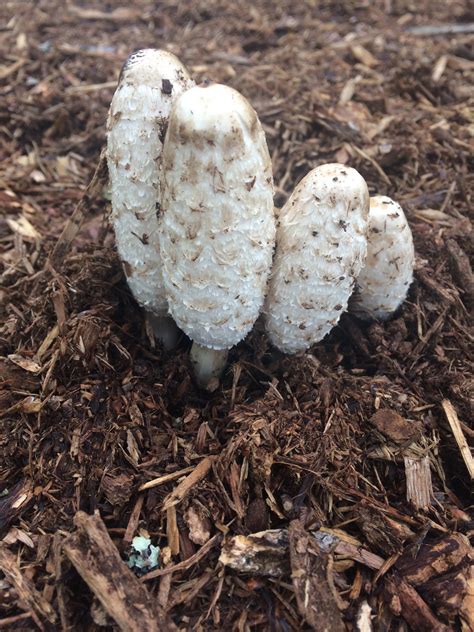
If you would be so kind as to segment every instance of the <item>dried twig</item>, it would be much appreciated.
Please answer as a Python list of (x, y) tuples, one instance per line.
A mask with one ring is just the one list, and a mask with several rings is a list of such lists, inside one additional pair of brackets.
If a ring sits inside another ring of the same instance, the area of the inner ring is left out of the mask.
[(446, 399), (442, 401), (442, 406), (451, 429), (471, 478), (474, 479), (474, 459), (464, 435), (456, 412), (452, 404), (449, 400)]
[(75, 86), (71, 86), (66, 89), (66, 94), (73, 94), (95, 92), (104, 89), (116, 88), (117, 82), (115, 81), (106, 82), (97, 84), (86, 84)]
[(194, 465), (174, 472), (155, 478), (141, 485), (138, 489), (138, 491), (144, 491), (158, 486), (167, 482), (175, 480), (186, 474), (191, 472), (195, 469)]
[(187, 559), (177, 564), (161, 569), (147, 573), (147, 575), (142, 578), (141, 581), (145, 581), (171, 573), (188, 569), (189, 568), (201, 560), (208, 552), (212, 547), (219, 543), (222, 537), (221, 534), (216, 534), (193, 555)]
[(200, 482), (206, 476), (210, 469), (215, 458), (209, 456), (204, 458), (182, 482), (167, 496), (163, 504), (163, 511), (166, 511), (170, 507), (179, 503), (187, 494), (191, 490), (193, 486)]
[(11, 630), (15, 629), (13, 626), (20, 622), (22, 622), (26, 619), (34, 618), (32, 612), (26, 612), (21, 614), (8, 617), (0, 619), (0, 629), (3, 628), (7, 630)]
[(90, 209), (95, 198), (100, 192), (107, 181), (107, 173), (108, 175), (105, 147), (101, 152), (97, 166), (94, 174), (84, 193), (67, 222), (49, 258), (49, 262), (55, 270), (59, 267), (67, 253), (71, 244), (77, 235), (83, 223), (85, 216)]
[(407, 33), (424, 37), (429, 37), (435, 35), (467, 34), (474, 33), (474, 23), (459, 24), (455, 23), (454, 24), (434, 25), (424, 25), (408, 27), (406, 30)]
[(431, 610), (415, 589), (398, 576), (394, 576), (386, 581), (386, 593), (392, 610), (396, 615), (400, 615), (405, 619), (412, 629), (421, 632), (451, 632), (450, 628), (442, 623), (436, 618)]
[(19, 568), (17, 557), (0, 544), (0, 569), (4, 574), (7, 579), (14, 587), (18, 595), (20, 602), (24, 605), (41, 619), (45, 619), (51, 623), (56, 623), (57, 617), (51, 605), (34, 586), (31, 580), (24, 576)]

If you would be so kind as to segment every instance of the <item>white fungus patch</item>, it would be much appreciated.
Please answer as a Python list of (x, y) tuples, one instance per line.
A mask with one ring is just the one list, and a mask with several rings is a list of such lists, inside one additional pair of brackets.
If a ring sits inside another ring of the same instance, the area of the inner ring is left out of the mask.
[(284, 353), (302, 352), (324, 337), (339, 320), (341, 313), (345, 310), (356, 279), (362, 267), (366, 252), (366, 238), (369, 197), (366, 182), (357, 171), (341, 164), (325, 164), (311, 171), (297, 186), (288, 201), (279, 213), (276, 242), (276, 253), (265, 306), (266, 329), (272, 343)]
[(118, 252), (123, 264), (129, 286), (137, 301), (158, 316), (166, 315), (167, 309), (161, 272), (158, 231), (160, 212), (160, 164), (163, 141), (172, 104), (181, 93), (194, 85), (185, 68), (175, 56), (165, 51), (152, 49), (144, 49), (132, 54), (125, 63), (110, 107), (107, 125), (107, 154), (112, 196), (112, 219)]
[(386, 319), (398, 308), (405, 299), (413, 278), (414, 250), (412, 234), (404, 213), (399, 204), (386, 196), (375, 196), (370, 199), (367, 257), (362, 270), (357, 279), (357, 288), (350, 302), (350, 311), (363, 318), (372, 319)]
[(171, 314), (178, 325), (192, 340), (204, 347), (220, 350), (227, 349), (238, 343), (251, 329), (261, 309), (271, 265), (275, 234), (272, 169), (264, 133), (256, 113), (244, 97), (231, 88), (220, 85), (192, 88), (180, 96), (173, 106), (163, 150), (163, 218), (160, 230), (163, 276)]
[(129, 568), (133, 570), (136, 575), (141, 576), (158, 567), (160, 562), (159, 563), (160, 548), (151, 544), (151, 541), (149, 537), (141, 536), (135, 536), (132, 541), (128, 556), (127, 564)]

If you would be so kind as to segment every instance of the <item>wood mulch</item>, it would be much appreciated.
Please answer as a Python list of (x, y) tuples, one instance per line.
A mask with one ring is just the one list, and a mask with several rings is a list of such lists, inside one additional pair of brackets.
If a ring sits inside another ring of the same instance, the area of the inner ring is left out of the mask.
[[(474, 382), (473, 280), (470, 261), (473, 250), (474, 132), (474, 6), (467, 0), (367, 0), (327, 1), (133, 0), (123, 3), (4, 0), (0, 14), (0, 630), (337, 630), (474, 630), (473, 518), (471, 501)], [(304, 355), (286, 358), (270, 347), (260, 325), (233, 351), (219, 390), (205, 395), (193, 385), (186, 338), (173, 353), (164, 353), (147, 333), (143, 315), (126, 286), (107, 219), (110, 202), (99, 175), (86, 192), (104, 147), (106, 114), (123, 61), (134, 48), (164, 47), (179, 55), (197, 80), (221, 81), (238, 89), (252, 102), (264, 125), (274, 165), (277, 205), (281, 205), (304, 174), (318, 164), (337, 161), (357, 168), (366, 179), (372, 194), (389, 194), (403, 205), (413, 232), (417, 256), (415, 280), (405, 304), (390, 322), (366, 324), (346, 315), (330, 335)], [(133, 536), (143, 534), (162, 550), (160, 567), (139, 578), (125, 564)]]

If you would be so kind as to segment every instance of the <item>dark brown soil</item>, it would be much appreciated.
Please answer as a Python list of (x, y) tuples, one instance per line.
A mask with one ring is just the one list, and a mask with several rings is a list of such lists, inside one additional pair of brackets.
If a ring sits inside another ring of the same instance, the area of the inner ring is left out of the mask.
[[(473, 533), (468, 450), (461, 451), (462, 439), (472, 441), (474, 332), (472, 328), (473, 284), (469, 258), (473, 251), (474, 129), (474, 6), (467, 0), (235, 1), (225, 0), (161, 1), (132, 0), (123, 3), (4, 0), (0, 12), (0, 630), (94, 630), (103, 615), (90, 583), (81, 579), (63, 549), (63, 539), (79, 528), (76, 512), (98, 513), (123, 557), (132, 537), (145, 530), (160, 548), (171, 547), (178, 570), (142, 583), (181, 630), (354, 630), (368, 630), (362, 620), (368, 602), (374, 630), (469, 630), (474, 623), (473, 586), (469, 540)], [(367, 180), (371, 193), (390, 195), (404, 206), (414, 237), (417, 256), (415, 281), (400, 312), (388, 323), (365, 324), (347, 315), (325, 340), (300, 357), (283, 357), (271, 348), (260, 326), (232, 352), (228, 369), (217, 392), (207, 396), (194, 387), (188, 359), (189, 341), (184, 338), (175, 353), (164, 353), (147, 337), (143, 315), (126, 286), (107, 221), (108, 202), (103, 194), (94, 195), (80, 232), (58, 266), (47, 259), (94, 172), (105, 137), (105, 119), (121, 65), (132, 49), (165, 47), (178, 55), (197, 79), (232, 84), (252, 102), (264, 125), (274, 165), (277, 205), (281, 205), (303, 175), (320, 163), (339, 161), (356, 168)], [(223, 566), (218, 557), (231, 538), (268, 529), (288, 529), (288, 541), (282, 540), (282, 576), (265, 576), (265, 558), (255, 575)], [(210, 456), (210, 465), (170, 510), (163, 502), (191, 469)], [(140, 492), (142, 483), (187, 468), (183, 475)], [(340, 546), (318, 550), (313, 532), (329, 534)], [(414, 462), (424, 473), (408, 498), (407, 481)], [(453, 24), (467, 32), (452, 33)]]

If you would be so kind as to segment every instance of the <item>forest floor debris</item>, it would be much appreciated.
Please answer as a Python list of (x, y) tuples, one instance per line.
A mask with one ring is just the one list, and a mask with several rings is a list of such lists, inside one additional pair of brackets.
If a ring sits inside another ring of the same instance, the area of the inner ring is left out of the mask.
[[(207, 0), (189, 2), (136, 0), (109, 10), (99, 1), (76, 4), (47, 0), (39, 3), (6, 2), (1, 7), (0, 54), (0, 630), (134, 629), (141, 619), (184, 630), (320, 630), (329, 616), (339, 629), (473, 630), (474, 626), (471, 492), (474, 385), (472, 226), (474, 179), (474, 91), (473, 8), (468, 1), (291, 2)], [(99, 170), (92, 180), (104, 144), (106, 115), (122, 63), (133, 49), (163, 46), (178, 55), (197, 79), (224, 82), (240, 90), (257, 111), (266, 132), (274, 168), (277, 206), (282, 206), (298, 181), (313, 167), (326, 162), (341, 161), (361, 171), (372, 193), (390, 195), (404, 208), (414, 236), (417, 257), (414, 283), (404, 306), (390, 322), (368, 324), (346, 315), (331, 334), (302, 357), (284, 357), (271, 348), (258, 323), (253, 333), (230, 353), (228, 369), (215, 393), (205, 395), (194, 386), (188, 359), (190, 342), (183, 337), (176, 351), (165, 353), (148, 337), (144, 316), (127, 289), (107, 220), (108, 201)], [(143, 533), (160, 549), (160, 567), (137, 579), (125, 564), (132, 538)], [(280, 574), (254, 572), (250, 557), (232, 567), (222, 562), (241, 546), (268, 548), (272, 568), (281, 561)], [(107, 584), (112, 578), (99, 560), (109, 560), (126, 593)], [(327, 600), (322, 610), (313, 599)]]

